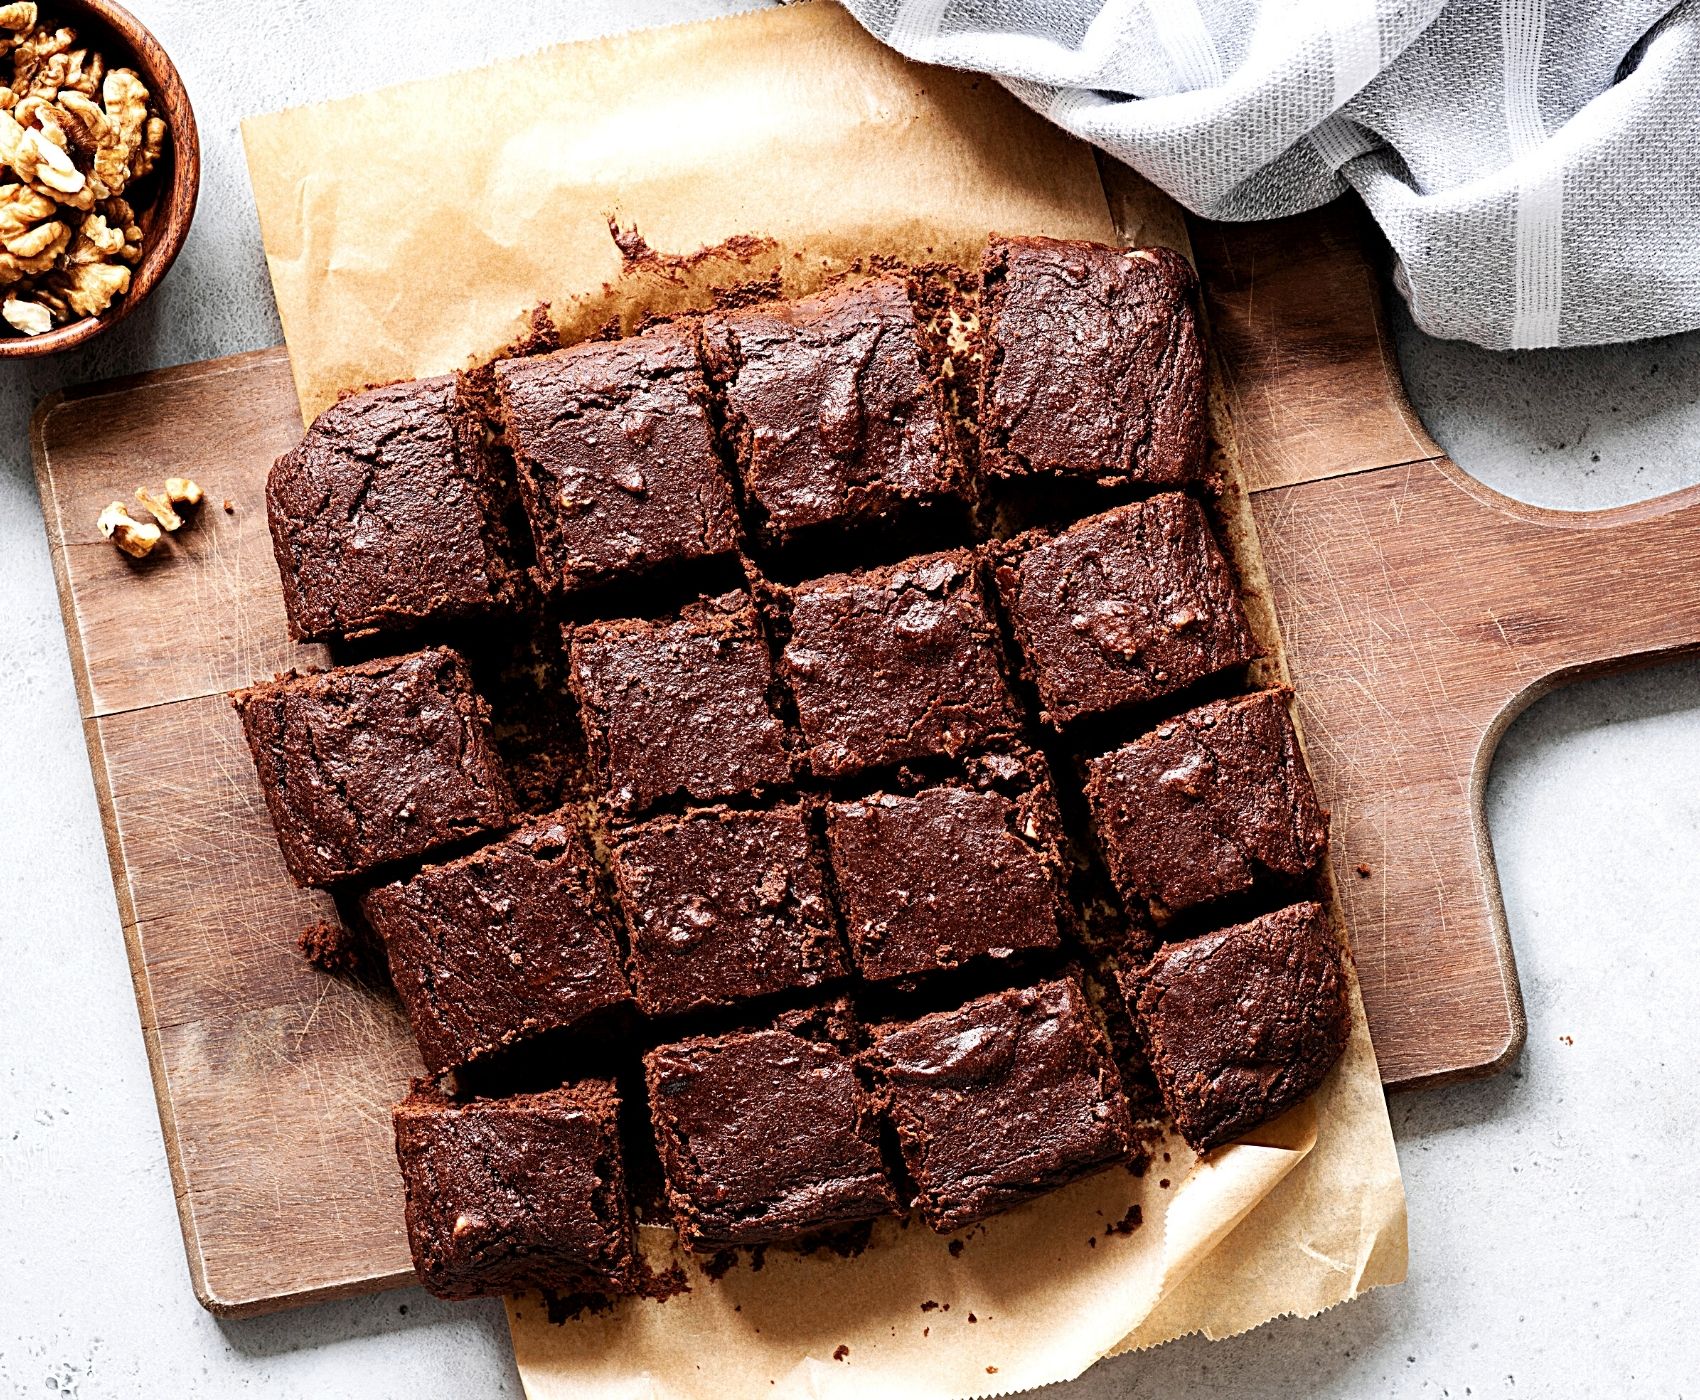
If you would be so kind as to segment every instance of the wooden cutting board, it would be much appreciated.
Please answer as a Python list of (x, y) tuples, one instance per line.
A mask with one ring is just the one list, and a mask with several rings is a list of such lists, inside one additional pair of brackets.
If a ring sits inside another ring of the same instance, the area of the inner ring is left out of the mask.
[[(266, 468), (299, 434), (298, 407), (281, 347), (74, 391), (43, 403), (32, 428), (37, 471), (136, 990), (197, 1296), (217, 1313), (252, 1312), (401, 1282), (410, 1277), (387, 1114), (418, 1062), (394, 1000), (317, 974), (294, 951), (294, 932), (332, 911), (329, 899), (288, 880), (226, 691), (314, 656), (288, 643), (262, 504)], [(1318, 782), (1333, 812), (1333, 855), (1384, 1079), (1395, 1087), (1495, 1071), (1517, 1055), (1525, 1026), (1481, 809), (1482, 783), (1499, 735), (1523, 705), (1562, 679), (1700, 647), (1700, 490), (1621, 510), (1573, 515), (1524, 508), (1469, 481), (1422, 432), (1400, 390), (1360, 219), (1339, 206), (1298, 220), (1193, 230), (1235, 428)], [(198, 522), (147, 565), (133, 566), (95, 534), (94, 516), (115, 491), (169, 475), (192, 475), (213, 493)]]

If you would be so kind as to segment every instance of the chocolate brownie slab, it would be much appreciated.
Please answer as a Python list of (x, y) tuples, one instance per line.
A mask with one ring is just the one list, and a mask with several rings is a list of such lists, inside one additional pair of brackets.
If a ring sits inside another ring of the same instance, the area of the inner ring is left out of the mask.
[(911, 1022), (877, 1027), (861, 1061), (874, 1075), (882, 1108), (894, 1125), (906, 1167), (917, 1188), (919, 1210), (932, 1229), (949, 1232), (1062, 1185), (1129, 1155), (1134, 1131), (1115, 1065), (1080, 985), (1070, 977), (980, 997), (955, 1010), (933, 1013)]
[(883, 568), (828, 576), (780, 592), (788, 603), (790, 633), (780, 667), (795, 700), (811, 768), (817, 777), (833, 778), (931, 756), (950, 755), (1014, 735), (1020, 721), (1000, 664), (996, 628), (985, 599), (972, 551), (958, 550), (920, 556)]
[(611, 1082), (591, 1080), (543, 1092), (496, 1099), (449, 1100), (421, 1082), (393, 1111), (396, 1152), (406, 1190), (406, 1224), (419, 1281), (438, 1298), (457, 1299), (543, 1288), (559, 1291), (632, 1292), (638, 1285), (640, 1272), (618, 1134), (619, 1099)]
[(733, 496), (714, 449), (707, 411), (707, 387), (696, 353), (694, 325), (667, 324), (630, 339), (579, 344), (552, 354), (504, 361), (495, 370), (505, 437), (512, 448), (545, 586), (569, 591), (691, 560), (729, 554), (736, 544)]
[(788, 782), (792, 775), (786, 731), (771, 706), (772, 666), (751, 602), (746, 595), (731, 593), (692, 604), (666, 620), (628, 619), (593, 623), (573, 630), (570, 637), (571, 680), (590, 750), (610, 810), (620, 818), (636, 817), (661, 802), (678, 797), (695, 802), (763, 792)]
[(902, 279), (884, 276), (801, 300), (764, 304), (704, 318), (702, 340), (709, 372), (725, 402), (726, 429), (747, 499), (765, 542), (780, 543), (806, 527), (835, 523), (887, 520), (903, 505), (951, 497), (960, 491), (961, 464), (936, 385), (923, 361), (919, 329)]
[(1109, 871), (1125, 901), (1143, 901), (1161, 916), (1272, 881), (1292, 881), (1311, 873), (1320, 862), (1327, 846), (1327, 814), (1320, 808), (1282, 692), (1267, 691), (1213, 702), (1169, 720), (1136, 741), (1090, 761), (1086, 792)]
[(1162, 946), (1145, 970), (1122, 974), (1167, 1111), (1185, 1140), (1202, 1153), (1240, 1136), (1304, 1099), (1318, 1086), (1344, 1050), (1351, 1030), (1342, 952), (1321, 905), (1309, 901), (1188, 941)]
[(428, 1070), (450, 1070), (530, 1036), (571, 1026), (630, 998), (610, 910), (598, 885), (594, 857), (575, 812), (519, 828), (502, 840), (445, 865), (428, 866), (407, 880), (372, 889), (363, 899), (364, 914), (383, 942), (394, 983), (405, 1006)]
[(509, 489), (494, 465), (481, 421), (461, 400), (454, 374), (381, 387), (343, 399), (319, 415), (298, 445), (276, 461), (266, 480), (268, 516), (292, 636), (299, 640), (350, 638), (494, 612), (510, 605), (520, 581), (502, 514)]
[(615, 834), (610, 859), (628, 932), (632, 980), (639, 1006), (650, 1015), (662, 1015), (724, 1005), (783, 991), (811, 987), (848, 973), (849, 968), (828, 900), (824, 862), (813, 833), (808, 807), (793, 804), (764, 811), (737, 811), (717, 806), (659, 818)]
[(793, 1240), (822, 1229), (897, 1212), (899, 1204), (880, 1157), (878, 1117), (858, 1081), (849, 1050), (847, 1017), (837, 1008), (811, 1013), (787, 1013), (768, 1029), (689, 1039), (650, 1051), (644, 1058), (650, 1110), (664, 1169), (668, 1198), (686, 1247), (701, 1250)]
[(1042, 759), (1028, 754), (990, 757), (978, 766), (979, 781), (950, 781), (911, 792), (885, 792), (828, 806), (827, 840), (851, 949), (859, 973), (873, 982), (955, 968), (979, 960), (1005, 960), (1022, 951), (1059, 947), (1065, 883), (1060, 818)]
[(473, 687), (465, 662), (455, 651), (439, 648), (311, 674), (289, 676), (233, 694), (286, 863), (299, 883), (316, 886), (356, 876), (393, 861), (419, 856), (450, 842), (510, 827), (517, 816), (508, 781), (488, 739), (488, 708)]
[(980, 394), (980, 471), (994, 478), (1041, 476), (1083, 479), (1105, 484), (1185, 485), (1200, 477), (1205, 463), (1204, 360), (1193, 305), (1196, 277), (1183, 257), (1169, 249), (1119, 249), (1033, 237), (992, 239), (982, 261), (984, 358)]
[(1023, 671), (1036, 687), (1046, 720), (1059, 728), (1079, 718), (1159, 698), (1251, 661), (1261, 653), (1250, 631), (1233, 573), (1198, 502), (1177, 493), (1167, 493), (1087, 518), (1054, 535), (1030, 531), (997, 548), (996, 582), (1022, 658)]

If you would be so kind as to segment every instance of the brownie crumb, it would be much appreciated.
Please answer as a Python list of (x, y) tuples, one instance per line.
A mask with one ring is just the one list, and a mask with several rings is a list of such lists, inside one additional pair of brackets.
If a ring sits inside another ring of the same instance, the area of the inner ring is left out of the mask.
[(1129, 1236), (1143, 1224), (1142, 1206), (1134, 1202), (1120, 1220), (1108, 1226), (1105, 1232), (1106, 1237), (1113, 1235)]
[(229, 514), (233, 514), (235, 510), (234, 503), (227, 498), (222, 501), (222, 508), (225, 513)]
[(1160, 1189), (1168, 1189), (1171, 1184), (1170, 1179), (1166, 1178), (1160, 1179), (1158, 1184)]
[(921, 1311), (926, 1312), (934, 1311), (939, 1308), (939, 1304), (934, 1300), (926, 1300), (920, 1306)]
[(690, 1286), (684, 1270), (676, 1264), (662, 1271), (656, 1271), (644, 1265), (644, 1276), (637, 1291), (639, 1296), (662, 1302), (690, 1292)]
[(366, 969), (365, 951), (359, 936), (334, 919), (322, 919), (301, 931), (297, 939), (297, 947), (310, 964), (326, 974), (341, 977), (360, 976)]
[(1132, 1177), (1139, 1178), (1144, 1178), (1151, 1163), (1150, 1155), (1142, 1152), (1135, 1156), (1127, 1162), (1127, 1170)]
[(560, 1294), (544, 1289), (543, 1294), (548, 1322), (559, 1326), (583, 1316), (594, 1316), (609, 1311), (614, 1303), (608, 1295), (596, 1292), (576, 1292)]
[(1371, 878), (1373, 872), (1370, 866), (1366, 863), (1359, 863), (1356, 867), (1356, 872), (1360, 878), (1367, 879)]
[(839, 1344), (832, 1354), (834, 1360), (842, 1362), (848, 1357), (849, 1351), (848, 1345), (844, 1344)]
[(968, 1323), (974, 1324), (978, 1321), (977, 1317), (974, 1313), (970, 1312), (967, 1318)]
[(953, 1258), (961, 1256), (964, 1248), (964, 1241), (960, 1239), (954, 1239), (950, 1241), (948, 1248), (950, 1254)]

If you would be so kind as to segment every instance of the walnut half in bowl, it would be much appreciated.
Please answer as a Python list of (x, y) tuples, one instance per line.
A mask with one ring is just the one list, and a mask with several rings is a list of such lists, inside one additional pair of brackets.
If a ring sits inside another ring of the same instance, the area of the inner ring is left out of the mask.
[(121, 7), (106, 0), (0, 0), (0, 357), (51, 353), (81, 343), (121, 319), (157, 285), (183, 245), (199, 186), (199, 149), (193, 114), (176, 69), (152, 35)]

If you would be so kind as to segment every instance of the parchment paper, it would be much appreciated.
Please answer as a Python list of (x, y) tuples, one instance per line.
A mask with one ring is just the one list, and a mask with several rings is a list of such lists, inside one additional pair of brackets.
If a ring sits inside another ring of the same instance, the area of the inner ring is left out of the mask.
[[(986, 82), (908, 64), (877, 44), (835, 6), (810, 4), (546, 51), (493, 68), (246, 121), (243, 128), (262, 228), (305, 419), (347, 388), (467, 365), (510, 343), (540, 300), (571, 337), (618, 317), (706, 304), (711, 286), (778, 273), (787, 292), (809, 290), (870, 253), (974, 262), (990, 230), (1185, 245), (1176, 209), (1137, 181), (1114, 180), (1110, 205), (1092, 155)], [(759, 1272), (748, 1262), (669, 1301), (627, 1300), (610, 1312), (553, 1325), (532, 1299), (509, 1305), (516, 1358), (531, 1398), (874, 1394), (932, 1399), (1004, 1393), (1073, 1377), (1101, 1356), (1197, 1331), (1226, 1336), (1286, 1312), (1311, 1313), (1405, 1274), (1405, 1205), (1379, 1077), (1354, 981), (1352, 1044), (1312, 1101), (1203, 1162), (1171, 1137), (1142, 1178), (1118, 1168), (969, 1230), (958, 1254), (920, 1225), (883, 1224), (856, 1258), (769, 1252)], [(1214, 427), (1232, 484), (1224, 508), (1237, 561), (1251, 586), (1254, 624), (1271, 641), (1275, 625), (1219, 399)], [(745, 234), (771, 241), (694, 258), (624, 259), (608, 234), (611, 217), (666, 254), (688, 254)], [(670, 1231), (645, 1230), (645, 1248), (658, 1268), (674, 1262)], [(1144, 1218), (1129, 1234), (1109, 1230), (1136, 1204)]]

